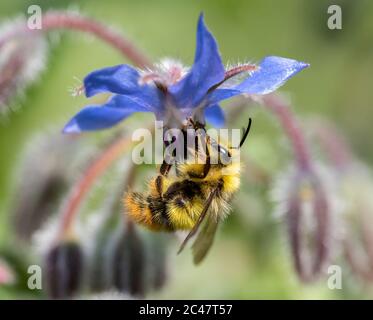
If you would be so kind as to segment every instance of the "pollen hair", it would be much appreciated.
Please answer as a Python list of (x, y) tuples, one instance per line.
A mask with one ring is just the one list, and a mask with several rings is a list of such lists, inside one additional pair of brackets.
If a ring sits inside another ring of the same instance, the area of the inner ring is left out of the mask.
[(127, 192), (123, 198), (125, 208), (127, 209), (126, 212), (133, 221), (139, 224), (147, 227), (155, 231), (160, 229), (159, 226), (153, 223), (152, 214), (150, 210), (148, 202), (145, 195), (139, 192)]

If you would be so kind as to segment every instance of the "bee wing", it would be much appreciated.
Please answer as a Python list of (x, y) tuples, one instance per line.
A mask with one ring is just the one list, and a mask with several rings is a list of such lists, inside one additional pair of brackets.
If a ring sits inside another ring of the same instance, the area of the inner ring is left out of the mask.
[(192, 247), (194, 264), (200, 264), (207, 254), (213, 243), (219, 222), (219, 220), (209, 216), (201, 231), (199, 233)]
[(212, 202), (212, 201), (216, 195), (218, 189), (215, 189), (215, 190), (211, 192), (205, 203), (205, 205), (200, 215), (198, 220), (191, 231), (189, 233), (182, 243), (178, 251), (178, 254), (181, 253), (184, 248), (189, 241), (198, 231), (204, 220), (207, 216), (209, 208)]

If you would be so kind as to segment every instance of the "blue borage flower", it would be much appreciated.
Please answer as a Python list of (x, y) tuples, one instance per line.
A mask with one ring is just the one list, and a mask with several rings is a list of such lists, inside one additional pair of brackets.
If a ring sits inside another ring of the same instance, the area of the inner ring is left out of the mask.
[[(205, 25), (202, 13), (199, 18), (197, 29), (197, 42), (194, 63), (189, 72), (177, 62), (167, 61), (155, 66), (154, 70), (138, 70), (128, 65), (119, 65), (98, 70), (91, 73), (84, 78), (84, 90), (87, 97), (106, 92), (113, 93), (112, 97), (104, 104), (87, 106), (75, 115), (64, 128), (64, 133), (75, 133), (109, 128), (136, 112), (153, 112), (158, 120), (163, 120), (166, 127), (171, 128), (180, 127), (189, 116), (203, 124), (207, 121), (214, 126), (219, 127), (224, 125), (224, 113), (218, 103), (223, 100), (242, 94), (257, 95), (267, 94), (275, 90), (285, 83), (288, 79), (310, 65), (295, 60), (273, 56), (266, 57), (256, 66), (249, 64), (241, 65), (226, 71), (221, 60), (216, 41)], [(238, 84), (231, 80), (239, 75), (245, 74), (244, 79)]]

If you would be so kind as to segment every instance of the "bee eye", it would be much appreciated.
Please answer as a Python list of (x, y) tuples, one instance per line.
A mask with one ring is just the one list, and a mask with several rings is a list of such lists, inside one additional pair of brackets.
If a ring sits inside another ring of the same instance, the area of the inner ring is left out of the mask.
[(219, 155), (219, 159), (223, 164), (227, 164), (231, 163), (231, 155), (229, 151), (225, 148), (216, 142), (215, 140), (211, 139), (211, 146), (216, 150), (217, 150)]
[(224, 164), (227, 164), (231, 162), (231, 155), (228, 150), (223, 147), (219, 145), (219, 149), (218, 147), (220, 159)]
[(219, 149), (219, 146), (215, 140), (211, 139), (211, 141), (210, 142), (212, 147), (216, 149)]

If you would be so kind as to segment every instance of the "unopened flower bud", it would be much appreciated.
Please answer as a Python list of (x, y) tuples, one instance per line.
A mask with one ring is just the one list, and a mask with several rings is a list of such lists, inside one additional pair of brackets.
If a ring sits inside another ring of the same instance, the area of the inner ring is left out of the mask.
[[(89, 271), (89, 283), (90, 291), (95, 292), (104, 292), (112, 289), (113, 285), (113, 277), (112, 270), (115, 263), (113, 256), (113, 247), (116, 246), (118, 239), (114, 226), (118, 226), (118, 215), (113, 215), (108, 220), (101, 223), (100, 229), (92, 240), (93, 244), (92, 256)], [(106, 212), (100, 212), (101, 215), (106, 214)]]
[(6, 261), (0, 258), (0, 286), (13, 284), (12, 283), (15, 281), (15, 276), (13, 271)]
[(329, 257), (329, 249), (332, 237), (331, 222), (331, 216), (332, 202), (329, 195), (334, 191), (329, 190), (329, 186), (321, 170), (307, 171), (300, 169), (296, 169), (288, 172), (279, 179), (274, 193), (275, 199), (278, 203), (278, 211), (285, 216), (290, 244), (294, 262), (295, 268), (301, 280), (306, 281), (310, 281), (314, 280), (324, 271), (324, 267)]
[(48, 252), (45, 259), (45, 275), (46, 279), (47, 293), (50, 298), (59, 299), (69, 298), (75, 295), (79, 291), (83, 276), (83, 261), (84, 263), (83, 253), (77, 242), (68, 241), (68, 242), (59, 243)]
[(22, 93), (25, 88), (36, 79), (45, 66), (47, 47), (46, 42), (42, 35), (35, 32), (31, 33), (27, 31), (25, 21), (21, 20), (15, 20), (3, 26), (0, 32), (0, 113), (6, 112), (10, 104), (16, 96)]
[(145, 251), (144, 244), (134, 225), (130, 224), (125, 231), (120, 237), (114, 249), (113, 258), (113, 279), (115, 288), (122, 292), (126, 292), (134, 296), (142, 296), (145, 294), (146, 276)]
[(77, 150), (79, 144), (77, 139), (56, 134), (44, 134), (32, 140), (24, 155), (17, 178), (18, 180), (14, 192), (12, 210), (12, 217), (16, 233), (18, 237), (24, 240), (29, 240), (31, 236), (53, 213), (57, 212), (56, 208), (61, 196), (67, 188), (68, 184), (73, 178), (74, 167), (76, 163), (75, 159), (78, 153)]
[(169, 235), (158, 233), (150, 233), (146, 240), (147, 271), (149, 280), (147, 280), (150, 287), (155, 290), (159, 290), (166, 284), (168, 274), (167, 273), (167, 239), (165, 238)]

